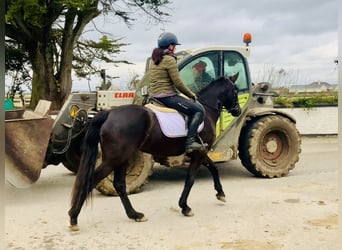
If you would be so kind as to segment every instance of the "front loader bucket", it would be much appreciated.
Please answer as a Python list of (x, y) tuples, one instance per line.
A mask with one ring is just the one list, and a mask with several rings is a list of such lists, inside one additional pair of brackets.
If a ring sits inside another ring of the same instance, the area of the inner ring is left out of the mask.
[(23, 188), (28, 187), (38, 180), (43, 165), (52, 127), (54, 122), (53, 119), (45, 115), (44, 116), (36, 112), (30, 111), (13, 110), (13, 111), (5, 111), (5, 173), (6, 181), (19, 188)]

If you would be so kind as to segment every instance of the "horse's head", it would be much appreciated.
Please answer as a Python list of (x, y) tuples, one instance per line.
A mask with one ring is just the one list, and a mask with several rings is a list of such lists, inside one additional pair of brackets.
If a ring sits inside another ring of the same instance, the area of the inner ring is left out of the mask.
[(223, 104), (230, 113), (235, 117), (240, 115), (241, 113), (241, 109), (239, 104), (238, 93), (238, 88), (235, 83), (238, 77), (239, 73), (238, 73), (233, 76), (227, 77), (228, 83), (230, 87), (229, 86), (228, 93), (229, 93), (226, 99), (226, 102), (224, 103)]
[(235, 83), (238, 77), (238, 72), (236, 75), (228, 77), (221, 77), (213, 81), (209, 84), (200, 90), (197, 94), (201, 103), (210, 108), (216, 111), (221, 112), (222, 107), (224, 107), (234, 116), (239, 116), (241, 113), (238, 96), (238, 89)]

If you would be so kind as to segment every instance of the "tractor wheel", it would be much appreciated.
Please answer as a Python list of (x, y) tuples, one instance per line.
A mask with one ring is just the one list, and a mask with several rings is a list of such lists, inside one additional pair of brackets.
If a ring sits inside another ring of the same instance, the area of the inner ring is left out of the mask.
[(247, 170), (256, 176), (261, 177), (266, 177), (271, 178), (285, 176), (295, 167), (296, 162), (298, 162), (301, 150), (300, 146), (301, 142), (300, 136), (295, 124), (285, 117), (277, 115), (269, 115), (251, 121), (242, 129), (239, 142), (239, 157), (242, 163)]
[[(147, 183), (149, 177), (152, 173), (153, 160), (151, 155), (138, 151), (130, 161), (127, 169), (126, 176), (126, 188), (127, 194), (132, 194), (141, 191), (142, 186)], [(114, 174), (113, 172), (103, 179), (96, 187), (99, 192), (105, 195), (112, 196), (117, 196), (118, 194), (113, 186)], [(98, 166), (99, 161), (96, 165)], [(98, 155), (100, 156), (100, 151)], [(98, 159), (101, 159), (99, 156)]]
[(75, 174), (77, 173), (78, 168), (79, 167), (73, 164), (68, 161), (64, 161), (63, 164), (64, 167), (67, 168), (67, 169)]
[(79, 146), (82, 142), (82, 138), (78, 137), (73, 141), (71, 143), (68, 150), (64, 153), (62, 162), (65, 168), (74, 173), (77, 173), (80, 161), (80, 154), (81, 156), (80, 146)]
[(70, 171), (76, 174), (78, 170), (80, 159), (80, 155), (73, 152), (68, 151), (65, 155), (65, 160), (63, 162), (64, 167), (68, 169)]
[[(85, 131), (84, 131), (73, 138), (72, 139), (66, 151), (66, 152), (59, 154), (60, 153), (51, 154), (54, 156), (53, 159), (57, 160), (63, 164), (65, 168), (74, 173), (77, 173), (80, 161), (81, 155), (81, 149), (80, 145), (82, 145), (85, 134)], [(66, 146), (67, 142), (63, 141), (59, 147), (60, 148), (62, 148)]]

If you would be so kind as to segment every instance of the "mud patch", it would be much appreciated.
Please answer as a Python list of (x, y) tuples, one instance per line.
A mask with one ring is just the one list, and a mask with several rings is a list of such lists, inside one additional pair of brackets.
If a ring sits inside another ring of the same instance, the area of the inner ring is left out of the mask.
[(331, 183), (301, 183), (303, 184), (298, 184), (288, 185), (287, 187), (283, 187), (279, 189), (278, 190), (282, 192), (300, 193), (305, 192), (311, 192), (317, 190), (321, 191), (324, 190), (328, 191), (331, 190), (336, 190), (336, 185)]
[(177, 213), (179, 213), (180, 210), (179, 209), (174, 207), (170, 207), (170, 209), (169, 207), (170, 211)]
[(221, 245), (221, 249), (241, 250), (251, 250), (249, 249), (258, 250), (274, 250), (281, 249), (281, 247), (279, 244), (272, 242), (263, 242), (252, 240), (237, 240), (239, 241), (227, 242), (222, 242)]
[(316, 201), (314, 201), (316, 200), (312, 201), (312, 203), (322, 206), (323, 206), (328, 204), (326, 202), (322, 200)]
[(285, 199), (284, 202), (289, 203), (300, 203), (300, 199), (296, 198), (294, 199)]
[(338, 216), (337, 214), (333, 214), (324, 218), (318, 219), (308, 220), (304, 223), (311, 225), (312, 226), (323, 227), (327, 229), (336, 229), (338, 225)]

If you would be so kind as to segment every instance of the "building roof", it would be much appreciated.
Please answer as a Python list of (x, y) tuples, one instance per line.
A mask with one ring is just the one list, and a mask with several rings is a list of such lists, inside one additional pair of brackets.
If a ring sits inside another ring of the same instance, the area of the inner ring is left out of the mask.
[(330, 84), (326, 82), (325, 82), (316, 81), (309, 84), (293, 85), (291, 85), (289, 89), (295, 90), (302, 89), (310, 90), (326, 88), (324, 89), (337, 89), (337, 84)]

